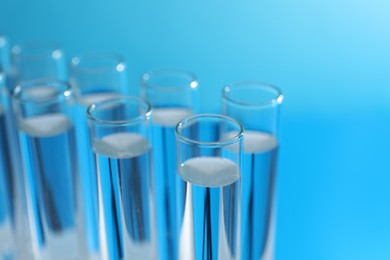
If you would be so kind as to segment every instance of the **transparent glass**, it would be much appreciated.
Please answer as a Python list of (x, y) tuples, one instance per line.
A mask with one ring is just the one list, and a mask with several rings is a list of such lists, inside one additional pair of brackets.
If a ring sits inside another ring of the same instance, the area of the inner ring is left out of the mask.
[(156, 182), (155, 186), (156, 192), (157, 222), (157, 228), (159, 251), (161, 260), (177, 260), (176, 213), (176, 188), (175, 190), (176, 162), (175, 129), (176, 124), (181, 120), (196, 113), (198, 102), (197, 94), (198, 82), (196, 76), (189, 72), (175, 69), (158, 69), (144, 74), (141, 79), (141, 93), (142, 97), (150, 102), (153, 107), (153, 116), (152, 120), (153, 132), (153, 146)]
[(268, 260), (273, 259), (275, 218), (274, 213), (274, 192), (278, 144), (277, 133), (279, 109), (283, 99), (283, 95), (279, 89), (266, 83), (253, 81), (246, 81), (231, 84), (225, 87), (222, 92), (222, 106), (223, 114), (234, 118), (242, 123), (245, 128), (242, 163), (242, 190), (241, 213), (242, 218), (241, 225), (241, 259), (246, 260), (259, 259)]
[(0, 259), (7, 259), (11, 258), (20, 259), (31, 259), (32, 255), (30, 237), (28, 230), (28, 224), (25, 199), (24, 186), (18, 141), (17, 132), (13, 115), (8, 84), (8, 80), (10, 72), (10, 52), (9, 43), (7, 37), (0, 35), (0, 151), (0, 170), (1, 180), (3, 187), (0, 187), (3, 191), (3, 199), (3, 210), (0, 209)]
[(12, 256), (14, 248), (13, 249), (15, 241), (13, 223), (14, 225), (14, 194), (15, 190), (13, 168), (11, 161), (11, 155), (10, 151), (11, 147), (8, 141), (7, 120), (6, 114), (7, 112), (7, 97), (5, 81), (6, 73), (8, 69), (8, 63), (9, 48), (8, 39), (4, 36), (0, 34), (0, 259), (5, 259)]
[(101, 97), (101, 95), (107, 95), (119, 93), (127, 93), (127, 67), (124, 59), (119, 55), (112, 53), (96, 52), (98, 53), (90, 53), (72, 57), (70, 65), (70, 80), (71, 84), (79, 98), (81, 103), (85, 103), (87, 106), (93, 103), (95, 103), (108, 98)]
[(101, 259), (157, 259), (157, 250), (155, 220), (155, 211), (153, 187), (153, 171), (151, 149), (151, 130), (150, 126), (151, 108), (149, 104), (141, 99), (133, 97), (121, 97), (104, 101), (91, 105), (87, 111), (89, 121), (91, 140), (97, 166), (98, 216), (100, 251)]
[(242, 145), (243, 129), (240, 123), (226, 116), (207, 114), (201, 114), (183, 120), (176, 126), (176, 137), (178, 153), (177, 162), (177, 219), (178, 259), (203, 259), (239, 259), (237, 254), (240, 192), (240, 160)]
[(10, 144), (11, 159), (14, 170), (13, 176), (16, 176), (14, 182), (16, 195), (14, 200), (15, 216), (15, 231), (17, 234), (16, 253), (16, 257), (22, 259), (31, 259), (32, 252), (30, 248), (31, 242), (31, 238), (28, 229), (30, 231), (27, 216), (26, 207), (24, 183), (21, 161), (21, 154), (17, 128), (15, 119), (12, 112), (12, 103), (10, 93), (15, 87), (17, 82), (42, 78), (52, 78), (66, 80), (66, 75), (65, 58), (60, 46), (54, 43), (44, 42), (28, 42), (14, 45), (11, 49), (9, 68), (6, 72), (6, 98), (6, 114), (8, 121), (9, 137), (8, 141)]
[(7, 71), (8, 71), (10, 64), (10, 49), (9, 42), (8, 38), (4, 35), (0, 34), (0, 75), (2, 75)]
[(91, 147), (87, 116), (86, 110), (89, 105), (105, 100), (127, 94), (127, 74), (126, 65), (124, 59), (118, 55), (109, 53), (90, 53), (73, 57), (70, 64), (70, 82), (76, 95), (76, 135), (77, 143), (80, 159), (80, 178), (82, 188), (84, 233), (83, 248), (83, 259), (89, 258), (93, 259), (99, 253), (98, 228), (97, 210), (98, 206), (97, 190), (96, 169), (93, 151), (89, 148)]
[(34, 254), (36, 259), (77, 259), (80, 254), (78, 246), (78, 214), (77, 181), (78, 169), (72, 106), (74, 101), (74, 97), (69, 85), (61, 81), (40, 79), (40, 80), (21, 81), (14, 89), (12, 93), (12, 100), (18, 129), (24, 172), (28, 216), (29, 220)]
[(49, 78), (63, 80), (67, 80), (67, 72), (65, 58), (64, 54), (61, 48), (58, 44), (49, 42), (28, 42), (14, 45), (11, 50), (11, 75), (10, 80), (14, 81), (9, 83), (9, 88), (11, 89), (20, 81), (31, 80), (41, 78)]

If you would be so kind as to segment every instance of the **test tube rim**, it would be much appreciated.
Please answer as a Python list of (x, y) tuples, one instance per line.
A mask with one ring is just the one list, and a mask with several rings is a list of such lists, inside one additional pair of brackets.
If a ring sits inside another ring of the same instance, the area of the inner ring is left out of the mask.
[[(13, 60), (17, 59), (34, 60), (41, 59), (42, 57), (51, 56), (56, 51), (60, 51), (62, 55), (63, 53), (61, 45), (55, 42), (47, 41), (26, 41), (28, 42), (24, 42), (18, 43), (13, 45), (11, 49), (11, 59)], [(46, 50), (44, 52), (34, 53), (26, 53), (22, 51), (26, 49), (28, 50), (40, 49), (41, 48)]]
[[(120, 126), (136, 124), (146, 121), (150, 119), (152, 114), (152, 107), (149, 102), (144, 99), (138, 97), (132, 96), (121, 96), (112, 98), (92, 104), (88, 106), (87, 111), (87, 116), (90, 121), (96, 124), (100, 125), (111, 126)], [(123, 100), (131, 100), (144, 105), (145, 109), (145, 112), (139, 114), (138, 116), (123, 120), (108, 120), (95, 117), (92, 113), (99, 107), (105, 105)]]
[[(223, 147), (237, 143), (242, 140), (244, 132), (244, 128), (242, 124), (238, 121), (230, 117), (224, 115), (218, 114), (210, 114), (207, 113), (203, 114), (197, 114), (186, 118), (182, 120), (176, 125), (175, 130), (175, 134), (178, 141), (182, 142), (187, 144), (196, 145), (206, 148), (214, 148)], [(180, 129), (183, 124), (187, 124), (196, 119), (202, 117), (206, 117), (222, 119), (229, 121), (229, 122), (237, 125), (239, 130), (238, 129), (237, 134), (230, 138), (225, 140), (208, 142), (195, 140), (188, 138), (181, 134)]]
[[(283, 103), (284, 96), (281, 90), (277, 87), (271, 84), (262, 81), (250, 80), (245, 81), (240, 81), (231, 83), (225, 86), (222, 90), (222, 98), (226, 101), (240, 106), (251, 107), (264, 107), (277, 106)], [(256, 86), (273, 91), (275, 93), (275, 97), (271, 99), (265, 101), (253, 102), (248, 102), (242, 101), (232, 98), (229, 94), (232, 88), (241, 88), (247, 86)]]
[[(151, 90), (161, 92), (174, 92), (179, 91), (185, 89), (195, 89), (198, 87), (199, 83), (198, 77), (193, 73), (190, 71), (184, 69), (170, 68), (160, 68), (152, 70), (151, 70), (143, 74), (142, 75), (140, 79), (142, 89), (147, 90)], [(188, 84), (184, 84), (180, 86), (170, 87), (165, 87), (157, 85), (153, 85), (149, 83), (149, 79), (151, 75), (168, 75), (170, 74), (181, 74), (186, 76), (190, 79), (188, 82)]]
[[(97, 74), (102, 72), (111, 71), (115, 70), (118, 71), (117, 66), (121, 64), (122, 64), (126, 66), (125, 58), (120, 55), (116, 53), (110, 52), (91, 52), (87, 53), (83, 53), (75, 56), (70, 60), (70, 66), (69, 64), (71, 75), (72, 73), (73, 72), (78, 73), (93, 74)], [(93, 58), (93, 59), (97, 58), (101, 58), (100, 57), (108, 58), (113, 60), (113, 66), (109, 66), (94, 68), (90, 68), (80, 67), (80, 64), (82, 60)], [(76, 65), (76, 59), (79, 59), (79, 61)], [(124, 68), (123, 71), (125, 71)]]
[[(35, 79), (19, 81), (14, 88), (11, 93), (13, 101), (19, 103), (31, 103), (48, 104), (57, 102), (62, 99), (57, 98), (69, 99), (73, 98), (74, 93), (69, 83), (65, 81), (53, 78), (39, 78)], [(22, 92), (26, 87), (39, 86), (64, 86), (60, 90), (59, 88), (55, 88), (57, 91), (49, 97), (28, 98), (24, 98), (20, 96)]]

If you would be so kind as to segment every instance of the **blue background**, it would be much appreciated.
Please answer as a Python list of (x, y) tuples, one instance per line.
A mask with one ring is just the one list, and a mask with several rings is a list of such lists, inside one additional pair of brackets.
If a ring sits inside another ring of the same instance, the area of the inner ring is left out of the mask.
[(280, 124), (281, 150), (278, 175), (278, 216), (276, 250), (277, 260), (368, 259), (390, 259), (390, 137), (390, 1), (381, 0), (274, 1), (268, 0), (244, 1), (199, 0), (195, 1), (107, 0), (0, 0), (0, 31), (9, 36), (13, 43), (31, 40), (48, 40), (61, 43), (68, 57), (88, 51), (112, 51), (122, 54), (128, 61), (131, 93), (138, 96), (139, 90), (138, 79), (142, 72), (159, 67), (178, 67), (193, 70), (200, 78), (201, 111), (206, 112), (219, 112), (221, 87), (229, 82), (247, 79), (263, 80), (279, 86), (285, 95)]

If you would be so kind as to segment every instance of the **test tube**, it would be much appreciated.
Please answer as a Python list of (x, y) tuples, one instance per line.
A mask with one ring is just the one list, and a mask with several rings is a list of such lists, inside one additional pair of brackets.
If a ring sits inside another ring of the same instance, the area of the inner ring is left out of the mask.
[(183, 120), (176, 126), (176, 137), (178, 150), (177, 171), (177, 205), (178, 259), (183, 260), (214, 260), (219, 259), (224, 260), (239, 259), (237, 254), (240, 188), (240, 161), (243, 131), (241, 124), (231, 118), (220, 115), (206, 114), (201, 114)]
[(143, 74), (141, 80), (141, 96), (152, 104), (153, 110), (152, 124), (153, 128), (153, 146), (155, 169), (156, 182), (155, 186), (156, 192), (157, 226), (158, 245), (161, 260), (177, 260), (176, 213), (176, 191), (175, 187), (176, 171), (176, 162), (175, 129), (176, 124), (183, 119), (196, 113), (198, 104), (197, 95), (198, 81), (195, 75), (190, 72), (176, 69), (159, 69)]
[(84, 237), (83, 241), (83, 259), (93, 259), (97, 257), (99, 253), (98, 218), (98, 207), (96, 171), (96, 167), (93, 153), (91, 147), (86, 111), (88, 106), (95, 103), (122, 95), (126, 95), (128, 91), (127, 86), (126, 64), (123, 58), (118, 55), (109, 53), (90, 53), (80, 55), (72, 58), (70, 65), (70, 82), (76, 95), (76, 135), (77, 143), (80, 159), (80, 178), (81, 184)]
[(223, 114), (234, 118), (242, 123), (245, 129), (244, 138), (242, 168), (242, 199), (241, 208), (242, 212), (241, 231), (241, 260), (252, 260), (256, 259), (269, 260), (273, 259), (274, 247), (274, 228), (275, 223), (274, 208), (274, 195), (277, 154), (279, 143), (277, 137), (277, 128), (279, 111), (283, 98), (281, 91), (277, 88), (269, 84), (255, 81), (245, 81), (227, 85), (223, 90), (222, 97), (222, 104)]
[(6, 121), (4, 99), (5, 94), (4, 85), (2, 85), (2, 81), (0, 78), (0, 259), (6, 259), (12, 255), (14, 250), (13, 246), (15, 242), (14, 239), (14, 228), (13, 230), (14, 219), (13, 214), (14, 214), (12, 201), (14, 194), (14, 179), (12, 166), (10, 162), (10, 155), (9, 151), (10, 149), (8, 141), (7, 125)]
[(0, 73), (2, 74), (9, 70), (10, 64), (10, 47), (8, 37), (0, 33)]
[(101, 257), (103, 259), (157, 259), (157, 252), (153, 184), (153, 168), (151, 150), (151, 130), (150, 126), (151, 108), (149, 104), (141, 99), (134, 97), (121, 97), (104, 101), (91, 105), (87, 111), (90, 128), (91, 140), (97, 167), (99, 237)]
[[(7, 117), (9, 136), (8, 142), (10, 143), (11, 161), (15, 169), (13, 175), (15, 178), (15, 192), (16, 196), (13, 201), (15, 214), (15, 229), (17, 240), (15, 252), (16, 258), (23, 259), (32, 259), (31, 239), (32, 235), (28, 231), (30, 230), (29, 225), (26, 202), (26, 198), (30, 198), (32, 194), (26, 194), (25, 181), (22, 171), (20, 147), (15, 119), (12, 110), (12, 104), (10, 94), (18, 82), (22, 81), (46, 78), (65, 80), (67, 75), (65, 60), (65, 56), (61, 48), (58, 44), (44, 41), (27, 42), (16, 44), (11, 48), (10, 67), (6, 75), (6, 84), (8, 91), (6, 92), (7, 108)], [(33, 192), (35, 186), (29, 184)], [(42, 236), (42, 234), (36, 234), (33, 236)], [(32, 207), (37, 207), (37, 205), (32, 205)]]
[(74, 101), (72, 90), (68, 84), (59, 80), (37, 79), (38, 80), (20, 81), (11, 94), (18, 128), (26, 184), (27, 200), (27, 207), (31, 230), (32, 242), (35, 258), (40, 259), (77, 259), (80, 254), (78, 247), (77, 214), (78, 207), (76, 197), (78, 169), (72, 106)]
[(14, 212), (12, 200), (14, 199), (14, 176), (13, 174), (14, 170), (11, 162), (10, 145), (8, 141), (7, 121), (6, 117), (8, 105), (6, 85), (6, 73), (9, 67), (9, 46), (7, 37), (0, 35), (0, 259), (7, 259), (7, 257), (11, 257), (13, 253), (14, 237), (14, 230), (13, 226), (14, 222)]

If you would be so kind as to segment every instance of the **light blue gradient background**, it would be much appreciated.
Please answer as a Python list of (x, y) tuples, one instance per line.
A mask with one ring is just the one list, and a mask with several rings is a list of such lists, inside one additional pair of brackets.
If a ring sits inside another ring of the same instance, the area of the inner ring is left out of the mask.
[(189, 69), (199, 75), (200, 83), (201, 111), (206, 112), (220, 112), (220, 92), (225, 83), (246, 79), (258, 79), (278, 85), (285, 94), (280, 127), (281, 151), (278, 175), (278, 214), (276, 252), (276, 260), (367, 260), (390, 260), (390, 36), (390, 2), (383, 0), (273, 1), (269, 0), (243, 1), (199, 0), (195, 1), (75, 0), (0, 0), (0, 32), (7, 34), (13, 43), (31, 40), (49, 40), (61, 43), (69, 57), (83, 52), (105, 50), (120, 53), (128, 60), (131, 94), (137, 95), (139, 91), (138, 79), (142, 72), (158, 67), (177, 67)]

